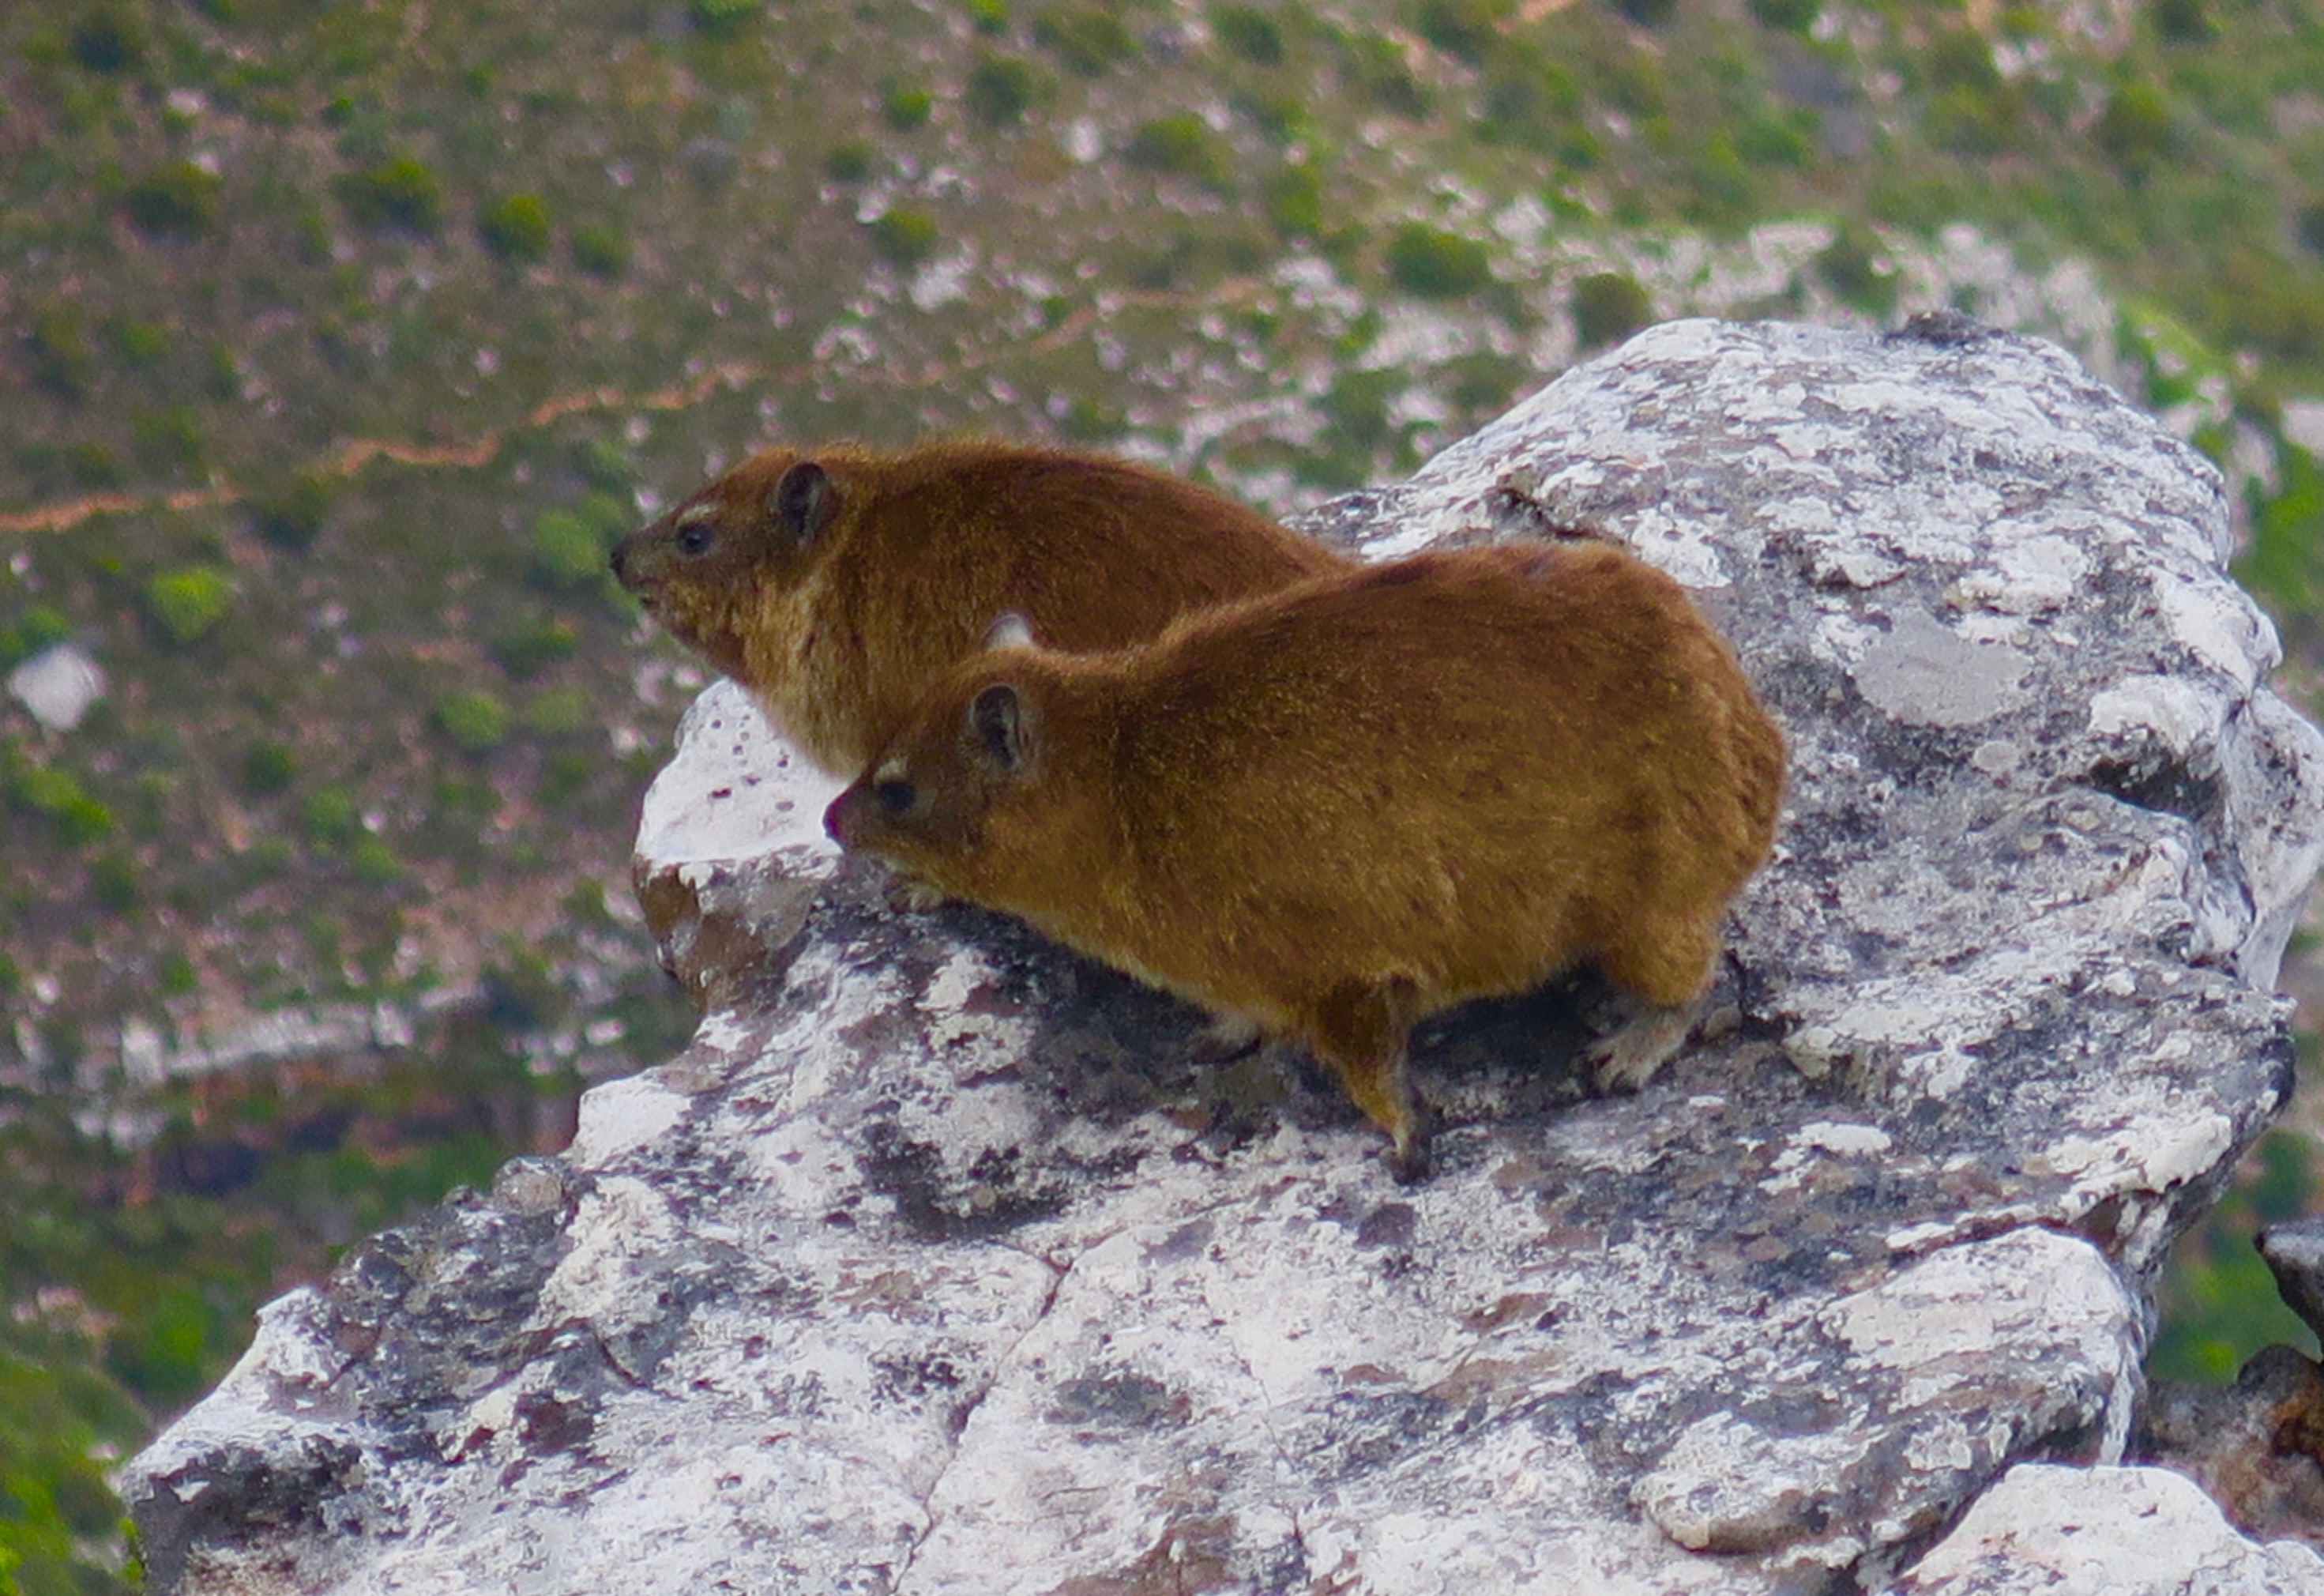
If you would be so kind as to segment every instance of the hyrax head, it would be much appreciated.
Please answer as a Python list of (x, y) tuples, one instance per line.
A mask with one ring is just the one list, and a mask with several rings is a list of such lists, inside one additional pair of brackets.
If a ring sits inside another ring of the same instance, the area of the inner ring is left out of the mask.
[(824, 463), (793, 450), (774, 448), (752, 457), (691, 495), (660, 518), (621, 540), (610, 555), (613, 574), (662, 626), (727, 675), (747, 681), (744, 643), (765, 596), (798, 586), (829, 540), (844, 501), (840, 484)]
[(1011, 614), (994, 623), (985, 651), (971, 658), (932, 690), (872, 764), (825, 811), (825, 831), (846, 850), (877, 854), (913, 876), (960, 893), (993, 886), (1012, 865), (1010, 816), (1030, 801), (1043, 770), (1045, 741), (1039, 706), (1045, 667), (1022, 618)]

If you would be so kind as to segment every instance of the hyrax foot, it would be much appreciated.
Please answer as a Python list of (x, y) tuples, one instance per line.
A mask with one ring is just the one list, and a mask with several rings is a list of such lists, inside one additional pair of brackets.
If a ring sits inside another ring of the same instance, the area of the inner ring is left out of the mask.
[(1242, 1015), (1217, 1016), (1196, 1036), (1190, 1051), (1195, 1062), (1210, 1065), (1223, 1065), (1244, 1057), (1257, 1050), (1264, 1039), (1262, 1029), (1256, 1022)]
[(1336, 1075), (1354, 1104), (1389, 1138), (1388, 1164), (1398, 1181), (1407, 1183), (1424, 1177), (1427, 1168), (1427, 1142), (1424, 1107), (1406, 1075), (1406, 1056), (1416, 990), (1408, 979), (1398, 977), (1378, 983), (1351, 980), (1333, 987), (1308, 1018), (1307, 1030), (1315, 1055)]
[(1683, 1046), (1695, 1017), (1695, 1005), (1643, 1009), (1617, 1029), (1582, 1049), (1581, 1057), (1591, 1067), (1596, 1090), (1601, 1093), (1637, 1092), (1644, 1087)]
[(1416, 1102), (1412, 1121), (1400, 1133), (1393, 1132), (1385, 1158), (1393, 1178), (1401, 1185), (1413, 1185), (1426, 1180), (1434, 1171), (1433, 1150), (1434, 1115), (1425, 1103)]
[(884, 887), (885, 900), (891, 910), (899, 913), (930, 914), (948, 901), (943, 891), (929, 882), (896, 871), (889, 876)]

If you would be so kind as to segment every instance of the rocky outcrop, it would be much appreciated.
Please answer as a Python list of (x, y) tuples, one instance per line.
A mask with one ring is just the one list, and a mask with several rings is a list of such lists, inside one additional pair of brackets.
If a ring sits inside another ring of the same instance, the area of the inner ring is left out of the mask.
[(2116, 1467), (2133, 1416), (2151, 1270), (2290, 1088), (2285, 1012), (2266, 992), (2320, 847), (2324, 743), (2264, 688), (2273, 633), (2223, 573), (2227, 521), (2211, 467), (2049, 347), (1940, 318), (1885, 339), (1791, 327), (1674, 323), (1568, 374), (1401, 485), (1327, 506), (1314, 528), (1374, 555), (1577, 527), (1620, 540), (1687, 582), (1727, 632), (1792, 739), (1795, 773), (1775, 862), (1740, 899), (1705, 1034), (1646, 1093), (1592, 1100), (1570, 1059), (1593, 1003), (1588, 980), (1434, 1023), (1415, 1048), (1416, 1076), (1443, 1113), (1434, 1180), (1395, 1186), (1356, 1113), (1297, 1059), (1196, 1065), (1198, 1015), (966, 907), (905, 916), (820, 836), (827, 795), (728, 686), (705, 695), (647, 808), (638, 879), (675, 971), (711, 1005), (692, 1047), (667, 1067), (592, 1092), (575, 1143), (357, 1250), (327, 1285), (273, 1304), (244, 1364), (127, 1471), (161, 1591), (1358, 1591), (2230, 1589), (2324, 1591), (2324, 1559), (2240, 1538), (2178, 1475)]

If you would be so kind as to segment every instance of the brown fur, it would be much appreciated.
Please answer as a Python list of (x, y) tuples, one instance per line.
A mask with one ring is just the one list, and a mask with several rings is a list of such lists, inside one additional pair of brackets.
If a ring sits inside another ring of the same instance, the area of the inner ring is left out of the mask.
[(1403, 1069), (1406, 1039), (1416, 1019), (1471, 998), (1521, 993), (1584, 960), (1653, 1009), (1661, 1052), (1618, 1065), (1638, 1084), (1684, 1037), (1683, 1014), (1708, 985), (1723, 907), (1769, 852), (1784, 783), (1784, 743), (1727, 648), (1674, 581), (1609, 544), (1479, 548), (1351, 570), (1177, 622), (1154, 643), (1092, 658), (1001, 646), (965, 660), (937, 687), (876, 764), (831, 806), (826, 825), (847, 847), (877, 853), (946, 893), (1015, 914), (1063, 942), (1213, 1011), (1308, 1045), (1388, 1136), (1400, 1175), (1422, 1168), (1419, 1119)]
[(858, 772), (938, 676), (977, 646), (986, 629), (1003, 611), (1024, 614), (1045, 644), (1082, 652), (1150, 640), (1176, 615), (1348, 566), (1342, 558), (1223, 496), (1173, 476), (1100, 455), (983, 440), (953, 440), (889, 454), (851, 446), (764, 451), (736, 466), (616, 547), (614, 571), (667, 630), (757, 696), (783, 731), (817, 762), (842, 775)]

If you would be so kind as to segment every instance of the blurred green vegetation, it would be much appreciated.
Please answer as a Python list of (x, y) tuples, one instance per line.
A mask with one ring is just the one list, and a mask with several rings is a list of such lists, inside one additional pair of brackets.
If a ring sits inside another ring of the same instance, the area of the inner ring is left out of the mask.
[[(529, 1146), (556, 1146), (584, 1081), (664, 1057), (687, 1023), (633, 922), (614, 917), (638, 798), (694, 679), (604, 573), (614, 536), (769, 436), (902, 440), (936, 429), (1053, 433), (1165, 457), (1280, 509), (1401, 474), (1586, 351), (1662, 315), (1782, 313), (1884, 323), (1924, 308), (1946, 228), (1966, 222), (2034, 272), (2081, 260), (2120, 316), (2098, 357), (2229, 470), (2253, 531), (2238, 568), (2279, 620), (2297, 668), (2324, 664), (2324, 471), (2296, 422), (2324, 385), (2324, 20), (2294, 5), (2169, 0), (2094, 32), (2043, 6), (1390, 0), (1327, 13), (1267, 0), (981, 0), (451, 7), (272, 0), (76, 0), (0, 10), (0, 669), (70, 640), (101, 661), (111, 687), (79, 730), (51, 735), (0, 698), (0, 1177), (19, 1235), (0, 1234), (0, 1561), (28, 1591), (115, 1589), (124, 1555), (102, 1470), (228, 1366), (261, 1299), (326, 1268), (333, 1250)], [(2264, 1142), (2238, 1194), (2190, 1239), (2164, 1287), (2158, 1371), (2219, 1375), (2283, 1329), (2249, 1231), (2319, 1201), (2309, 1144), (2288, 1130)], [(364, 1052), (154, 1090), (118, 1070), (125, 1022), (189, 1046), (247, 1016), (390, 1003), (481, 983), (493, 1001), (433, 1023), (385, 1062)], [(1751, 229), (1773, 218), (1812, 225), (1815, 242), (1772, 269)], [(1961, 309), (2007, 317), (2020, 299), (1938, 280)]]
[(2248, 1156), (2243, 1177), (2227, 1196), (2178, 1247), (2158, 1298), (2163, 1321), (2148, 1361), (2148, 1371), (2158, 1379), (2230, 1381), (2251, 1355), (2272, 1343), (2292, 1343), (2312, 1358), (2319, 1356), (2319, 1339), (2282, 1301), (2272, 1274), (2252, 1241), (2257, 1231), (2270, 1224), (2314, 1213), (2319, 1204), (2319, 1174), (2313, 1142), (2295, 1132), (2279, 1128), (2265, 1134)]

